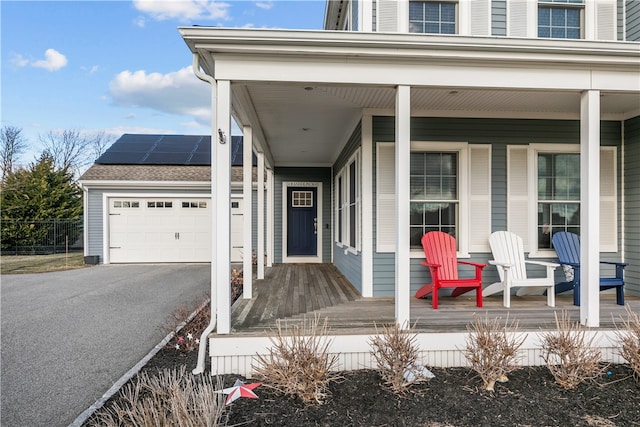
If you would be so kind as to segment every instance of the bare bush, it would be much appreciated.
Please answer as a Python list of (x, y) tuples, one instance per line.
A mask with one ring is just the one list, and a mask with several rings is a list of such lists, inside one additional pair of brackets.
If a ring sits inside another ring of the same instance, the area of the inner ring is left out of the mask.
[(177, 308), (168, 316), (163, 327), (168, 333), (173, 333), (173, 337), (167, 344), (168, 347), (175, 347), (177, 350), (186, 352), (198, 349), (200, 341), (199, 340), (200, 335), (209, 324), (211, 319), (211, 312), (208, 308), (210, 299), (206, 296), (196, 299), (192, 304), (185, 304)]
[(500, 318), (489, 318), (488, 315), (483, 319), (474, 314), (473, 322), (466, 327), (469, 333), (466, 346), (463, 352), (471, 367), (481, 377), (485, 390), (494, 391), (495, 383), (507, 381), (509, 373), (522, 368), (519, 364), (520, 357), (518, 351), (526, 337), (521, 334), (517, 334), (518, 325), (516, 321), (509, 323), (508, 317), (503, 325)]
[(329, 383), (338, 378), (338, 374), (333, 372), (339, 356), (329, 354), (331, 340), (327, 338), (329, 330), (326, 317), (321, 325), (317, 315), (313, 321), (302, 320), (302, 322), (283, 326), (283, 322), (278, 321), (277, 326), (269, 338), (272, 344), (267, 355), (257, 355), (256, 376), (262, 380), (265, 386), (271, 387), (287, 395), (296, 396), (306, 403), (316, 403), (321, 404), (327, 396)]
[(142, 372), (134, 381), (126, 385), (121, 392), (120, 399), (109, 407), (99, 410), (89, 422), (89, 426), (156, 426), (160, 427), (169, 426), (213, 427), (223, 425), (222, 418), (224, 411), (224, 394), (215, 392), (222, 389), (222, 383), (220, 379), (209, 376), (200, 376), (197, 382), (192, 374), (186, 374), (185, 367), (178, 369), (160, 371), (158, 376), (149, 376), (146, 372)]
[(370, 338), (371, 354), (375, 360), (379, 371), (386, 385), (394, 394), (404, 394), (413, 383), (429, 379), (428, 372), (419, 360), (419, 348), (416, 342), (415, 325), (410, 329), (403, 329), (396, 323), (392, 325), (382, 325), (382, 333), (379, 332), (376, 324), (376, 335)]
[(638, 380), (640, 380), (640, 315), (637, 313), (632, 311), (628, 305), (626, 308), (627, 315), (626, 319), (622, 318), (622, 326), (617, 326), (616, 334), (620, 342), (621, 346), (619, 353), (629, 364), (634, 373), (634, 377)]
[(606, 370), (607, 365), (602, 363), (600, 349), (594, 346), (595, 335), (587, 339), (587, 330), (578, 322), (572, 322), (567, 312), (563, 311), (560, 318), (555, 314), (556, 326), (557, 330), (543, 333), (541, 346), (542, 350), (542, 357), (555, 380), (560, 386), (566, 389), (573, 389), (583, 382), (597, 378)]

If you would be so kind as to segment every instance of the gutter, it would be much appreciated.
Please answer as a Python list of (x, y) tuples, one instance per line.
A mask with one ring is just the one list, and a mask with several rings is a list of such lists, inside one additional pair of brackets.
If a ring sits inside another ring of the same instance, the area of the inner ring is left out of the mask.
[[(208, 335), (215, 329), (217, 320), (216, 304), (217, 294), (216, 284), (213, 279), (214, 275), (215, 262), (211, 262), (211, 287), (210, 291), (211, 295), (210, 301), (211, 317), (210, 322), (201, 335), (198, 353), (198, 358), (196, 367), (192, 372), (192, 374), (197, 375), (205, 372), (205, 361), (208, 339)], [(193, 70), (195, 75), (201, 80), (207, 82), (211, 85), (212, 95), (212, 108), (215, 104), (216, 94), (216, 87), (217, 83), (214, 78), (200, 71), (199, 56), (196, 52), (193, 55)]]

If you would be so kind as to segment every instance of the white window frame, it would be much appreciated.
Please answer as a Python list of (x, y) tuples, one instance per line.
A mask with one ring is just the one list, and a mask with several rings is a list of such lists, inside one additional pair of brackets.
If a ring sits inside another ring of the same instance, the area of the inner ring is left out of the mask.
[[(417, 141), (411, 141), (411, 152), (457, 152), (458, 156), (458, 176), (459, 224), (457, 224), (458, 232), (457, 241), (458, 247), (457, 256), (460, 258), (469, 258), (470, 239), (471, 229), (469, 210), (470, 204), (469, 171), (469, 144), (465, 142), (418, 141)], [(380, 237), (380, 198), (376, 195), (376, 252), (395, 252), (395, 248), (393, 248), (388, 244), (382, 243)], [(376, 159), (376, 194), (380, 193), (378, 189), (380, 184), (380, 178), (381, 174), (379, 148), (386, 145), (394, 147), (394, 143), (390, 143), (378, 142), (376, 148), (377, 152)], [(424, 253), (422, 249), (412, 248), (410, 252), (410, 258), (424, 258)], [(409, 209), (408, 205), (405, 209)]]
[[(580, 148), (579, 144), (538, 144), (534, 143), (529, 145), (528, 164), (529, 175), (531, 178), (528, 184), (528, 190), (530, 195), (529, 214), (530, 219), (528, 228), (530, 247), (529, 257), (534, 258), (555, 258), (557, 253), (552, 249), (538, 249), (538, 242), (538, 153), (545, 153), (557, 154), (568, 153), (580, 153)], [(618, 210), (617, 195), (618, 191), (617, 174), (617, 152), (616, 147), (610, 146), (600, 146), (601, 159), (603, 152), (608, 151), (612, 152), (612, 158), (613, 164), (611, 165), (615, 188), (612, 194), (600, 194), (600, 205), (606, 200), (612, 202), (614, 223), (614, 242), (610, 245), (601, 245), (600, 252), (617, 252), (617, 220)], [(578, 203), (583, 202), (579, 198)], [(608, 165), (601, 165), (601, 168)], [(602, 175), (600, 179), (602, 182)]]
[[(582, 0), (582, 3), (578, 3), (560, 2), (552, 0), (539, 0), (537, 4), (536, 13), (536, 37), (542, 39), (571, 40), (580, 40), (585, 39), (585, 30), (586, 20), (585, 18), (586, 2)], [(579, 38), (556, 38), (551, 36), (549, 37), (540, 37), (539, 34), (540, 23), (538, 20), (539, 12), (540, 8), (562, 9), (569, 10), (579, 10), (580, 19), (580, 33)]]
[[(349, 252), (356, 254), (361, 251), (361, 164), (360, 149), (357, 149), (352, 155), (337, 175), (335, 179), (335, 190), (336, 204), (335, 215), (336, 219), (335, 224), (335, 244)], [(351, 212), (350, 187), (351, 185), (350, 166), (355, 163), (355, 188), (356, 192), (355, 199), (355, 216), (354, 220), (355, 226), (355, 245), (350, 245), (351, 225)], [(342, 193), (342, 199), (339, 198)]]
[[(443, 35), (456, 35), (460, 34), (460, 30), (461, 26), (460, 23), (461, 15), (460, 8), (461, 6), (459, 0), (409, 0), (409, 3), (413, 2), (420, 3), (450, 3), (454, 5), (455, 15), (454, 32), (453, 34), (440, 32), (436, 33), (418, 32), (410, 32), (411, 24), (409, 15), (407, 15), (407, 24), (410, 34), (420, 34)], [(407, 4), (407, 12), (411, 6), (408, 5)]]

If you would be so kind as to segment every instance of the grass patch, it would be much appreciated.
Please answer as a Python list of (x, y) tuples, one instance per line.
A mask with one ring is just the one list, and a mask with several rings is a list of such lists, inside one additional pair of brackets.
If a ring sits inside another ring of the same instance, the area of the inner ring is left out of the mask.
[(84, 257), (82, 252), (76, 252), (68, 254), (34, 255), (5, 255), (0, 257), (0, 274), (15, 274), (38, 273), (76, 269), (84, 267)]

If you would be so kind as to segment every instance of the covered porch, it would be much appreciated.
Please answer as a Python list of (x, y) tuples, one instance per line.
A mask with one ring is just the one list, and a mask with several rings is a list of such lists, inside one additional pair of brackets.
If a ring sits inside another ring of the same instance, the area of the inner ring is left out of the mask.
[[(392, 324), (396, 321), (394, 298), (363, 298), (332, 264), (277, 264), (266, 270), (264, 279), (253, 281), (253, 299), (237, 299), (232, 308), (232, 334), (211, 334), (209, 340), (212, 373), (234, 373), (251, 376), (257, 354), (266, 354), (271, 344), (270, 337), (279, 320), (287, 324), (314, 319), (317, 314), (322, 322), (326, 318), (330, 329), (331, 351), (338, 355), (338, 369), (356, 369), (371, 368), (373, 361), (369, 353), (369, 339), (376, 331), (375, 325)], [(571, 293), (557, 295), (556, 308), (546, 306), (546, 297), (541, 295), (513, 296), (510, 308), (503, 308), (501, 295), (483, 297), (483, 308), (476, 307), (474, 295), (465, 295), (455, 298), (443, 297), (437, 310), (432, 309), (430, 299), (410, 299), (410, 318), (424, 362), (430, 366), (465, 366), (466, 360), (462, 352), (468, 335), (467, 328), (474, 314), (518, 322), (518, 331), (527, 336), (521, 350), (523, 365), (543, 364), (539, 346), (541, 333), (555, 328), (555, 314), (566, 310), (574, 321), (580, 321), (580, 307), (574, 306)], [(626, 306), (616, 305), (615, 294), (600, 293), (600, 328), (591, 328), (589, 332), (597, 335), (596, 341), (607, 361), (622, 362), (618, 353), (614, 327), (626, 313), (626, 308), (640, 312), (640, 297), (627, 295)]]
[[(326, 318), (333, 334), (375, 334), (375, 325), (395, 323), (394, 301), (392, 297), (364, 298), (332, 264), (277, 264), (266, 271), (264, 280), (253, 281), (253, 299), (237, 299), (232, 308), (232, 333), (237, 336), (264, 336), (281, 321), (292, 322), (311, 319), (317, 314), (322, 319)], [(556, 307), (548, 307), (544, 295), (512, 296), (511, 308), (504, 308), (501, 294), (496, 294), (483, 298), (483, 308), (475, 306), (475, 294), (471, 292), (455, 298), (441, 297), (441, 304), (437, 310), (432, 309), (430, 299), (410, 298), (410, 320), (416, 332), (465, 332), (474, 314), (517, 321), (521, 330), (534, 331), (555, 328), (555, 314), (566, 310), (574, 321), (580, 321), (580, 306), (575, 306), (570, 292), (556, 295)], [(626, 307), (640, 312), (640, 298), (630, 295), (626, 297), (625, 306), (616, 305), (615, 293), (600, 293), (600, 330), (613, 329), (626, 312)]]

